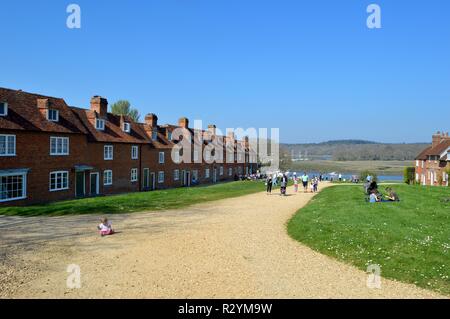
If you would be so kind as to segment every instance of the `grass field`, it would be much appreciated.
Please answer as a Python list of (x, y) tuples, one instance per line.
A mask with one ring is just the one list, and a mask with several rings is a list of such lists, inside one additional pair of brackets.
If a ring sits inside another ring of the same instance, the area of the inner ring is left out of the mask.
[(42, 205), (36, 205), (25, 207), (0, 207), (0, 215), (38, 216), (43, 215), (55, 216), (81, 214), (108, 214), (125, 213), (145, 211), (152, 211), (179, 208), (198, 203), (240, 196), (257, 192), (264, 191), (265, 187), (263, 182), (243, 181), (239, 181), (208, 186), (185, 188), (180, 188), (148, 192), (132, 193), (120, 195), (101, 197), (83, 199), (59, 202)]
[(380, 264), (383, 277), (402, 281), (450, 295), (450, 188), (426, 188), (418, 186), (398, 185), (394, 186), (402, 201), (398, 203), (380, 203), (370, 204), (365, 201), (362, 186), (341, 185), (325, 189), (313, 199), (311, 203), (296, 214), (288, 224), (288, 232), (295, 239), (320, 252), (356, 266), (365, 271), (370, 264)]
[(350, 173), (358, 173), (364, 170), (368, 170), (380, 175), (403, 175), (403, 171), (404, 167), (413, 165), (412, 161), (341, 161), (319, 160), (295, 162), (290, 166), (290, 171), (300, 171), (304, 170), (309, 171), (314, 171), (327, 173), (331, 172)]

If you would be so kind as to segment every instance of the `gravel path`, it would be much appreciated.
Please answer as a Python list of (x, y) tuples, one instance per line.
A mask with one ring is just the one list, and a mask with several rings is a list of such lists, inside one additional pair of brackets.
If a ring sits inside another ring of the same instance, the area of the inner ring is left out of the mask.
[[(286, 231), (286, 223), (295, 212), (312, 198), (312, 194), (293, 194), (291, 189), (290, 196), (283, 197), (261, 193), (197, 205), (182, 210), (111, 216), (112, 220), (119, 233), (110, 237), (100, 238), (95, 231), (99, 216), (41, 217), (24, 219), (19, 217), (0, 217), (0, 297), (77, 298), (245, 298), (425, 298), (441, 297), (434, 293), (409, 285), (383, 279), (381, 289), (368, 289), (366, 283), (368, 274), (313, 251), (290, 238)], [(79, 265), (81, 270), (81, 289), (70, 289), (66, 288), (67, 268), (69, 264)]]

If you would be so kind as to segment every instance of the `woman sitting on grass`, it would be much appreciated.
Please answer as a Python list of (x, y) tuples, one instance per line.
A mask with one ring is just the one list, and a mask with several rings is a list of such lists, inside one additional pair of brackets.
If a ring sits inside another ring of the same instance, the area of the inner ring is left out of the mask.
[(372, 190), (370, 194), (369, 201), (371, 203), (381, 202), (381, 200), (379, 196), (378, 195), (376, 190)]
[(400, 200), (397, 194), (392, 188), (388, 187), (385, 189), (388, 195), (386, 195), (387, 201), (397, 202), (400, 201)]

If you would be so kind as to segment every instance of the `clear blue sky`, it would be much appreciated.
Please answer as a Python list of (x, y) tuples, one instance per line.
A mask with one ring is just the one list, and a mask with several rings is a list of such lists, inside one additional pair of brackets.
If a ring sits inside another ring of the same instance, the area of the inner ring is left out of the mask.
[[(224, 129), (228, 127), (279, 127), (282, 142), (316, 142), (333, 139), (355, 138), (391, 142), (429, 141), (436, 130), (449, 130), (450, 108), (450, 0), (410, 1), (312, 0), (308, 1), (292, 0), (195, 0), (107, 1), (103, 0), (43, 1), (1, 1), (0, 10), (0, 86), (62, 97), (71, 105), (88, 107), (90, 97), (97, 94), (107, 97), (110, 102), (127, 98), (142, 113), (155, 112), (162, 123), (175, 123), (180, 116), (203, 120), (204, 125), (213, 123)], [(79, 31), (66, 28), (66, 6), (71, 3), (80, 4), (82, 11), (82, 27)], [(372, 2), (382, 7), (382, 30), (371, 30), (366, 27), (366, 7)]]

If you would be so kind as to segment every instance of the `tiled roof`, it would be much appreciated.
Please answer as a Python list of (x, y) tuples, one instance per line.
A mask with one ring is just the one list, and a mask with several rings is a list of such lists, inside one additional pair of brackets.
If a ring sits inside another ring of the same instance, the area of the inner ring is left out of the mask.
[[(16, 130), (39, 131), (61, 133), (86, 133), (86, 129), (72, 112), (63, 99), (51, 97), (14, 90), (0, 88), (0, 102), (7, 102), (8, 106), (8, 116), (0, 116), (0, 129)], [(55, 122), (49, 121), (43, 113), (39, 111), (37, 104), (37, 99), (48, 99), (50, 108), (55, 109), (59, 111), (59, 121)]]
[[(171, 149), (179, 141), (169, 140), (166, 134), (173, 131), (181, 126), (171, 125), (163, 125), (157, 127), (157, 140), (151, 140), (153, 127), (146, 123), (136, 123), (128, 117), (107, 113), (105, 120), (105, 130), (97, 130), (95, 127), (95, 121), (98, 115), (94, 110), (75, 107), (69, 107), (63, 99), (8, 89), (0, 88), (0, 102), (8, 102), (8, 115), (4, 117), (0, 116), (0, 129), (38, 131), (61, 133), (75, 133), (86, 134), (89, 140), (96, 142), (150, 144), (152, 147), (160, 149)], [(38, 107), (38, 99), (47, 99), (49, 103), (49, 108), (59, 110), (59, 122), (48, 121), (44, 113)], [(204, 133), (203, 137), (206, 138), (207, 130), (200, 130), (188, 128), (193, 137), (195, 133)], [(123, 122), (130, 122), (130, 133), (124, 132), (122, 128)], [(234, 148), (236, 149), (238, 144), (243, 142), (234, 140)], [(223, 136), (225, 142), (232, 140), (227, 136)], [(199, 142), (193, 138), (194, 144)], [(204, 140), (203, 144), (208, 144), (208, 141)]]
[(149, 138), (143, 129), (137, 124), (130, 119), (124, 116), (124, 121), (130, 123), (131, 133), (124, 132), (121, 126), (121, 116), (108, 113), (106, 118), (104, 130), (97, 130), (95, 127), (95, 123), (96, 115), (94, 111), (90, 110), (73, 107), (71, 107), (72, 110), (83, 124), (87, 131), (88, 136), (91, 141), (101, 142), (132, 143), (149, 143)]
[(416, 158), (416, 160), (426, 160), (429, 152), (432, 148), (430, 145), (429, 147), (428, 147), (421, 152)]
[[(423, 150), (416, 158), (416, 160), (426, 160), (428, 155), (429, 156), (439, 156), (449, 148), (450, 148), (450, 139), (446, 139), (434, 147), (430, 146)], [(443, 160), (446, 160), (446, 156), (445, 154)]]

